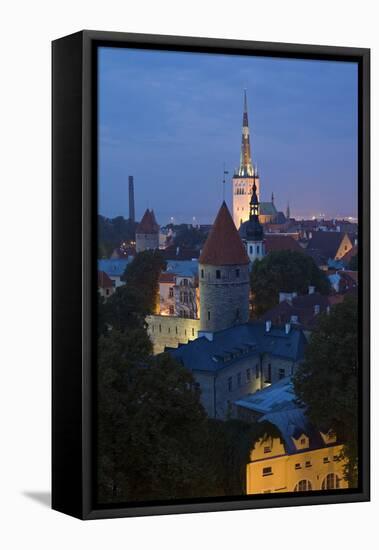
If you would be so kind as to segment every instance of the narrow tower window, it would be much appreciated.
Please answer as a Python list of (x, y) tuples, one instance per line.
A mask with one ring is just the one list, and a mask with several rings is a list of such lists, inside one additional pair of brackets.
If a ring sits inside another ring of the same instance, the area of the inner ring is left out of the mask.
[(220, 270), (216, 270), (216, 279), (220, 279), (221, 277), (221, 272)]
[(208, 321), (210, 321), (211, 315), (209, 309), (207, 314), (208, 316)]

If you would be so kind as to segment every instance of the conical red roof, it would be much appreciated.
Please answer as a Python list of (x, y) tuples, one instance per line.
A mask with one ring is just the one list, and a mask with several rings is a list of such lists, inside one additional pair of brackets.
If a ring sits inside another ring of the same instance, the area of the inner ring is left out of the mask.
[(159, 227), (156, 221), (155, 217), (154, 212), (147, 209), (144, 214), (141, 220), (136, 229), (136, 233), (145, 234), (153, 234), (159, 232)]
[(206, 241), (198, 262), (202, 264), (222, 266), (223, 265), (247, 265), (249, 261), (246, 251), (226, 204), (224, 201), (218, 213), (214, 223)]

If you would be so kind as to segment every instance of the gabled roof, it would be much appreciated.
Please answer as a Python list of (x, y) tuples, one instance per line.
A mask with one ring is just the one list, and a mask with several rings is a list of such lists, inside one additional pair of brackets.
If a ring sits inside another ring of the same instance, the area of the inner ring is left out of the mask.
[(153, 210), (146, 209), (146, 210), (141, 220), (136, 229), (136, 234), (155, 234), (159, 232), (159, 225), (157, 224)]
[(224, 201), (218, 213), (214, 223), (206, 241), (199, 259), (199, 263), (209, 265), (221, 266), (224, 265), (246, 265), (250, 263), (244, 246), (236, 228), (225, 201)]
[(319, 253), (324, 256), (326, 260), (330, 258), (334, 259), (340, 246), (342, 241), (346, 234), (346, 233), (330, 231), (314, 231), (308, 245), (307, 251), (315, 251)]
[[(265, 321), (270, 320), (275, 324), (282, 324), (289, 323), (293, 317), (297, 317), (297, 322), (302, 328), (311, 330), (317, 322), (319, 313), (325, 313), (330, 305), (329, 297), (318, 293), (314, 293), (292, 298), (292, 303), (286, 300), (283, 301), (266, 312), (260, 319)], [(319, 306), (318, 314), (315, 310), (315, 306)]]
[(289, 250), (301, 252), (304, 252), (304, 250), (295, 239), (290, 236), (286, 235), (274, 234), (276, 235), (270, 235), (266, 233), (265, 236), (265, 241), (266, 253), (274, 251), (280, 251)]
[(276, 216), (278, 212), (273, 202), (260, 202), (260, 215), (267, 215)]
[(247, 357), (256, 357), (261, 353), (267, 353), (272, 356), (281, 357), (293, 361), (297, 361), (303, 358), (306, 340), (302, 331), (296, 328), (291, 328), (290, 332), (286, 334), (284, 328), (279, 329), (273, 328), (267, 333), (265, 323), (259, 322), (249, 322), (214, 333), (212, 342), (205, 337), (201, 337), (180, 346), (176, 349), (169, 351), (177, 360), (181, 361), (183, 365), (191, 370), (198, 371), (216, 372), (239, 361), (245, 361)]
[(103, 271), (98, 271), (98, 287), (101, 288), (112, 288), (113, 284), (112, 285), (112, 281), (107, 274)]

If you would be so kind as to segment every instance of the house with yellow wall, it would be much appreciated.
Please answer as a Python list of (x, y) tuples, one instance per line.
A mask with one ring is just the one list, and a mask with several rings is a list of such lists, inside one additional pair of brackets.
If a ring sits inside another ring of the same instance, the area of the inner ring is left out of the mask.
[(322, 431), (311, 424), (302, 408), (295, 402), (291, 379), (288, 377), (235, 403), (237, 417), (256, 422), (265, 422), (267, 426), (272, 426), (272, 432), (268, 429), (267, 434), (256, 441), (250, 453), (250, 459), (246, 471), (246, 494), (275, 493), (348, 488), (348, 484), (343, 477), (344, 460), (340, 458), (343, 445), (332, 431)]

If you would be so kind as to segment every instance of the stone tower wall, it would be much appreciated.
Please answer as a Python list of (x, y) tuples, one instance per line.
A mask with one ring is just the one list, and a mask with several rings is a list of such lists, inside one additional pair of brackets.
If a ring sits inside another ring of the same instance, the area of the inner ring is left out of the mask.
[(246, 323), (249, 318), (249, 265), (214, 266), (199, 264), (200, 309), (200, 330), (215, 332), (228, 328), (237, 324)]
[(141, 252), (147, 250), (154, 250), (159, 248), (159, 233), (152, 233), (146, 234), (136, 233), (136, 253)]

